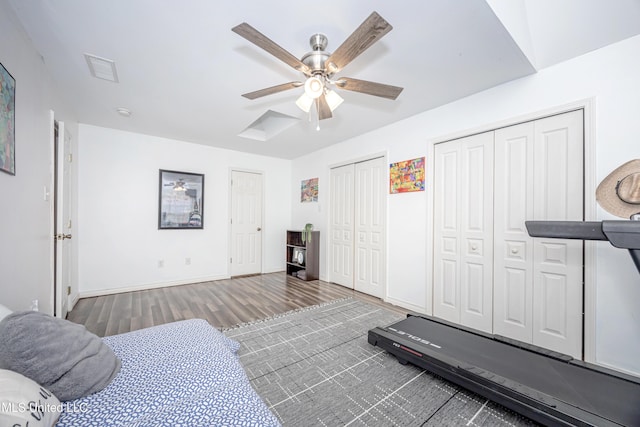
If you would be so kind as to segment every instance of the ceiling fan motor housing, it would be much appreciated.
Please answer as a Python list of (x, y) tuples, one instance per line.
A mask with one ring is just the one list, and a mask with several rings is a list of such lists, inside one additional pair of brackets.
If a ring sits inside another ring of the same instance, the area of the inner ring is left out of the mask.
[(330, 57), (331, 53), (325, 51), (328, 41), (327, 37), (324, 34), (319, 33), (312, 35), (309, 41), (312, 51), (307, 53), (301, 58), (301, 62), (310, 67), (310, 75), (324, 74), (329, 77), (331, 74), (325, 74), (325, 62)]

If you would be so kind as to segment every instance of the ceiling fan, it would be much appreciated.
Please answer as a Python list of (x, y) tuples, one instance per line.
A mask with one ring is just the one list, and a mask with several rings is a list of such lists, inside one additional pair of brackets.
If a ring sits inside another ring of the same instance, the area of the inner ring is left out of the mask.
[(295, 69), (303, 73), (306, 78), (305, 82), (295, 81), (243, 94), (242, 96), (251, 100), (299, 87), (304, 86), (305, 91), (296, 103), (304, 112), (309, 112), (312, 104), (315, 104), (319, 120), (331, 118), (332, 112), (343, 100), (331, 87), (358, 92), (394, 100), (399, 96), (404, 88), (374, 82), (345, 77), (332, 78), (348, 64), (391, 30), (392, 26), (377, 13), (373, 12), (333, 53), (325, 51), (329, 39), (323, 34), (314, 34), (310, 39), (311, 51), (299, 59), (274, 42), (247, 23), (241, 23), (231, 30), (258, 46)]

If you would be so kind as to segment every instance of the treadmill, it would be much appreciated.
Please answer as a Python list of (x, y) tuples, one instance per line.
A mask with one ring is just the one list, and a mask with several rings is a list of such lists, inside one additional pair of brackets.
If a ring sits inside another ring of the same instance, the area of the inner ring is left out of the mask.
[[(472, 391), (542, 424), (557, 426), (640, 426), (640, 379), (636, 377), (574, 359), (569, 356), (501, 336), (484, 333), (429, 316), (409, 314), (406, 319), (386, 327), (377, 327), (368, 331), (368, 342), (394, 355), (401, 364), (411, 363)], [(556, 221), (527, 221), (526, 226), (531, 237), (538, 237), (609, 241), (614, 247), (628, 249), (640, 274), (640, 220), (592, 222)]]

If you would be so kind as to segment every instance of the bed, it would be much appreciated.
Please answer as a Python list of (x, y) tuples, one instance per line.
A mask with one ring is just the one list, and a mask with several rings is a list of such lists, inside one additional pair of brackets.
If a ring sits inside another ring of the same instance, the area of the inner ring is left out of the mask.
[(118, 335), (102, 338), (102, 342), (112, 350), (121, 363), (120, 369), (105, 387), (99, 391), (77, 399), (61, 401), (59, 418), (56, 427), (81, 426), (278, 426), (279, 422), (253, 389), (237, 357), (239, 343), (230, 339), (201, 319), (192, 319), (148, 328)]

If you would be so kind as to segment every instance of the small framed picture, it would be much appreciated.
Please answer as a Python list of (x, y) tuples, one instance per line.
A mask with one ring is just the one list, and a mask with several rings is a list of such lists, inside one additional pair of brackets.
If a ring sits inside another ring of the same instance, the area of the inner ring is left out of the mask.
[(291, 261), (292, 263), (296, 263), (300, 265), (304, 265), (305, 261), (305, 250), (300, 248), (294, 248)]
[(2, 64), (0, 64), (0, 170), (11, 175), (15, 175), (15, 87), (16, 85), (15, 80)]
[(195, 173), (166, 170), (159, 170), (159, 206), (158, 229), (203, 229), (203, 222), (204, 182), (204, 175)]

